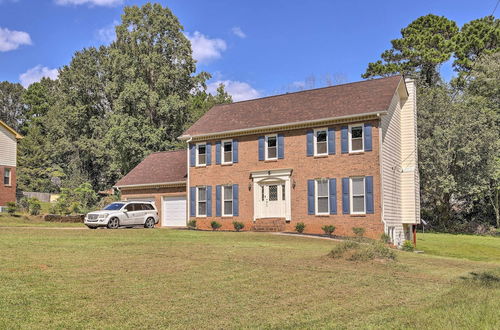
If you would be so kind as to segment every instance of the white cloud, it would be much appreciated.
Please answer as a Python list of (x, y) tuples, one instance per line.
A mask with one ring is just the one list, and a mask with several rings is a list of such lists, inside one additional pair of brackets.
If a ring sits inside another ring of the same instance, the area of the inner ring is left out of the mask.
[(240, 27), (233, 27), (232, 29), (232, 33), (237, 36), (241, 38), (246, 38), (246, 34), (242, 31)]
[(32, 43), (30, 35), (27, 32), (10, 30), (6, 28), (0, 28), (0, 52), (5, 52), (17, 49), (20, 45), (31, 45)]
[(55, 80), (58, 76), (58, 69), (50, 69), (41, 65), (37, 65), (23, 73), (18, 77), (22, 85), (26, 88), (33, 83), (40, 81), (40, 80), (45, 77)]
[(96, 33), (99, 40), (106, 43), (110, 43), (114, 41), (116, 39), (115, 26), (120, 23), (119, 22), (115, 20), (113, 23), (100, 29), (98, 29)]
[(87, 4), (93, 6), (109, 6), (107, 7), (119, 5), (123, 3), (123, 0), (55, 0), (55, 3), (59, 5), (82, 5)]
[(192, 34), (186, 33), (186, 37), (190, 40), (193, 53), (193, 58), (197, 60), (200, 63), (207, 63), (213, 60), (217, 59), (221, 57), (221, 53), (226, 50), (227, 46), (225, 40), (215, 38), (211, 39), (208, 37), (197, 31)]
[(234, 102), (258, 98), (261, 94), (249, 84), (245, 82), (236, 81), (230, 80), (217, 80), (219, 81), (212, 82), (207, 85), (207, 91), (215, 96), (217, 88), (221, 84), (225, 84), (225, 89), (232, 97)]

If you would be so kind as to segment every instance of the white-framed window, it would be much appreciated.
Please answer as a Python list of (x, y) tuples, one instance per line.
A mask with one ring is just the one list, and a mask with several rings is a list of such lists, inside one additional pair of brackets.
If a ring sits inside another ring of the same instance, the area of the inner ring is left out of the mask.
[(206, 165), (207, 157), (207, 147), (206, 143), (198, 143), (196, 146), (196, 166), (204, 166)]
[(328, 153), (327, 128), (323, 128), (321, 129), (315, 129), (314, 132), (314, 155), (316, 156), (327, 155)]
[(4, 170), (3, 181), (4, 185), (9, 186), (11, 185), (11, 169), (9, 168), (4, 168)]
[(319, 180), (315, 180), (316, 192), (315, 197), (316, 195), (316, 214), (319, 215), (329, 214), (329, 187), (328, 180), (326, 179), (317, 179)]
[(351, 177), (350, 180), (350, 200), (351, 214), (366, 214), (365, 203), (365, 177)]
[(272, 160), (277, 159), (277, 134), (273, 134), (275, 135), (269, 135), (265, 137), (265, 159), (268, 160)]
[(202, 186), (201, 187), (197, 187), (197, 209), (196, 207), (197, 212), (196, 213), (197, 217), (206, 217), (207, 213), (207, 191), (206, 187)]
[(231, 140), (226, 140), (221, 142), (222, 148), (222, 164), (231, 164), (233, 161), (233, 147), (232, 149), (233, 141)]
[(232, 216), (233, 214), (233, 189), (232, 185), (224, 185), (226, 186), (222, 186), (223, 206), (223, 211), (222, 215), (225, 216)]
[(364, 150), (364, 125), (362, 124), (357, 124), (353, 125), (349, 125), (349, 152), (363, 152)]

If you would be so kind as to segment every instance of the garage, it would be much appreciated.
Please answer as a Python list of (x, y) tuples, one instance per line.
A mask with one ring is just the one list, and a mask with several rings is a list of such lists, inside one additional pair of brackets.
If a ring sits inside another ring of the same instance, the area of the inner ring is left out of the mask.
[(186, 198), (182, 196), (180, 197), (163, 197), (163, 206), (162, 226), (186, 226)]

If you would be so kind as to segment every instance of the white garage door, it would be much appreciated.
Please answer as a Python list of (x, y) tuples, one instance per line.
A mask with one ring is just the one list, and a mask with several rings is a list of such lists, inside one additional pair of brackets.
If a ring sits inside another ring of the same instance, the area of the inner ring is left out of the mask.
[(186, 226), (186, 197), (164, 197), (163, 204), (162, 212), (163, 216), (162, 223), (163, 226)]

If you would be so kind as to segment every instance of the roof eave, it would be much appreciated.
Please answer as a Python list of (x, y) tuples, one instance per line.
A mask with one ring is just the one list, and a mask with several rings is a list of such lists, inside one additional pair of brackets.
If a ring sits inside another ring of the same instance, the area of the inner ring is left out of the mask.
[(116, 184), (118, 185), (113, 186), (113, 188), (124, 189), (137, 189), (144, 188), (159, 187), (157, 188), (166, 187), (171, 187), (182, 186), (186, 184), (186, 181), (174, 181), (172, 182), (151, 183), (143, 184), (138, 184), (120, 185)]

